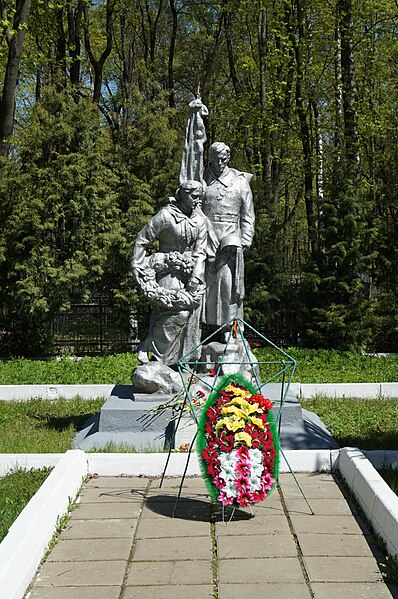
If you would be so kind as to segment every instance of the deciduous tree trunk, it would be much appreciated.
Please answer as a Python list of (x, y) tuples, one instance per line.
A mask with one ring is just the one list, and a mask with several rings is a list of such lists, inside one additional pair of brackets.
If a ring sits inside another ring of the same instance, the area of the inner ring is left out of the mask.
[[(21, 59), (26, 24), (29, 16), (31, 0), (16, 0), (15, 7), (15, 14), (12, 29), (8, 26), (5, 32), (6, 39), (8, 47), (8, 53), (3, 86), (3, 91), (0, 103), (0, 176), (2, 175), (4, 164), (9, 152), (10, 144), (10, 138), (12, 134), (14, 126), (15, 101), (18, 82), (20, 61)], [(1, 3), (1, 10), (3, 18), (7, 14), (5, 1)]]

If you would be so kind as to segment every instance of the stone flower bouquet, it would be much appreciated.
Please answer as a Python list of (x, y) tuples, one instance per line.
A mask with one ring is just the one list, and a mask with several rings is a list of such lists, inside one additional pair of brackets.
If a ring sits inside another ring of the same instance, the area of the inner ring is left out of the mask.
[(277, 483), (279, 468), (279, 441), (274, 417), (271, 411), (272, 402), (256, 392), (253, 386), (241, 374), (226, 375), (209, 397), (202, 410), (198, 425), (197, 450), (204, 478), (212, 499), (219, 502), (224, 506), (242, 507), (263, 501)]

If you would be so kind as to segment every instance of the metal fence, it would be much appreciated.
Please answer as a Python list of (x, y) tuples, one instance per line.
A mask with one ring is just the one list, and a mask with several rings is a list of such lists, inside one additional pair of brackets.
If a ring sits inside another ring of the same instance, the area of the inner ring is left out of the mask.
[[(139, 342), (139, 338), (145, 335), (150, 309), (148, 305), (145, 312), (139, 309), (122, 312), (114, 307), (106, 300), (100, 298), (88, 303), (73, 304), (70, 310), (58, 314), (52, 324), (53, 341), (53, 353), (58, 354), (96, 355), (123, 352), (135, 352)], [(252, 325), (265, 336), (278, 345), (287, 347), (296, 345), (298, 340), (297, 329), (297, 323), (294, 312), (285, 312), (282, 316), (270, 319), (268, 326), (253, 321)], [(252, 341), (248, 330), (248, 341)], [(206, 337), (206, 326), (203, 333)]]
[(106, 301), (101, 299), (89, 303), (72, 305), (70, 310), (58, 314), (54, 320), (52, 326), (55, 353), (69, 353), (83, 355), (90, 355), (123, 352), (136, 350), (138, 343), (138, 323), (136, 315), (133, 311), (122, 313)]

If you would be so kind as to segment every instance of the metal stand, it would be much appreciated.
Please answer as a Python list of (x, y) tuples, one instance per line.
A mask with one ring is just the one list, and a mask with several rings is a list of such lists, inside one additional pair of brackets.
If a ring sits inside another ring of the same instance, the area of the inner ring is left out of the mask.
[[(276, 419), (279, 437), (280, 436), (283, 408), (296, 366), (296, 360), (242, 319), (235, 318), (220, 327), (178, 361), (178, 370), (181, 377), (184, 393), (184, 399), (175, 427), (164, 469), (159, 486), (161, 488), (169, 462), (177, 431), (185, 408), (189, 403), (190, 411), (197, 426), (198, 420), (190, 393), (190, 388), (194, 379), (200, 381), (208, 387), (211, 392), (215, 390), (218, 380), (222, 375), (222, 364), (230, 365), (235, 364), (246, 365), (250, 367), (255, 384), (256, 391), (261, 392), (264, 386), (281, 377), (280, 407)], [(196, 360), (189, 360), (190, 356), (195, 356), (198, 350), (205, 345), (221, 331), (225, 331), (229, 325), (229, 332), (223, 353), (215, 367), (215, 377), (212, 383), (205, 379), (203, 374), (197, 371), (198, 366), (207, 366), (206, 362)], [(267, 361), (252, 361), (250, 353), (250, 348), (243, 334), (245, 327), (251, 331), (275, 351), (280, 353), (282, 359)], [(238, 332), (243, 345), (247, 361), (235, 362), (225, 360), (228, 344), (238, 339)], [(174, 518), (180, 498), (193, 447), (198, 432), (196, 432), (189, 448), (185, 467), (172, 515)], [(255, 369), (255, 365), (274, 365), (277, 371), (263, 383), (259, 380)], [(284, 459), (294, 480), (313, 516), (314, 512), (282, 448), (280, 448), (280, 452)]]

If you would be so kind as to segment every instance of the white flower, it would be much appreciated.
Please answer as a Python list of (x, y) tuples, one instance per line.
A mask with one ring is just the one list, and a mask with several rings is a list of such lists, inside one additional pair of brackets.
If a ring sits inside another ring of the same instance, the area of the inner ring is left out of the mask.
[(264, 469), (262, 464), (254, 463), (252, 463), (251, 466), (251, 476), (254, 477), (261, 477), (263, 470)]
[(250, 479), (251, 490), (254, 491), (260, 490), (261, 488), (262, 483), (261, 482), (261, 477), (257, 476), (251, 476)]
[(225, 465), (221, 467), (220, 478), (227, 482), (228, 481), (234, 480), (235, 476), (235, 469), (232, 465), (225, 464)]
[(234, 482), (230, 481), (228, 481), (223, 490), (224, 491), (226, 496), (229, 497), (235, 497), (236, 495), (236, 488)]
[(263, 456), (262, 452), (258, 449), (249, 449), (249, 452), (250, 460), (252, 463), (261, 464), (263, 463)]
[(225, 452), (220, 453), (218, 457), (220, 463), (221, 469), (225, 465), (235, 468), (237, 462), (236, 457), (236, 450), (234, 450), (229, 453), (223, 453)]

